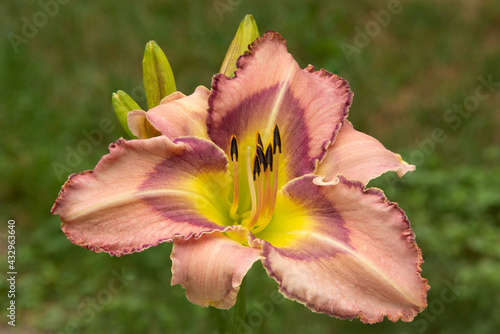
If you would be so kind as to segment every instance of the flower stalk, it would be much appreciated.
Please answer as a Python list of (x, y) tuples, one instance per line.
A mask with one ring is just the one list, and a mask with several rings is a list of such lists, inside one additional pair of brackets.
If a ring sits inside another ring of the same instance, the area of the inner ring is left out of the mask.
[(236, 301), (234, 315), (232, 330), (232, 334), (245, 334), (246, 307), (246, 278), (244, 278), (240, 286), (240, 289)]
[(246, 319), (246, 278), (244, 278), (241, 284), (237, 299), (234, 308), (234, 312), (231, 320), (231, 315), (229, 310), (223, 310), (212, 307), (210, 307), (211, 314), (215, 321), (217, 328), (219, 334), (244, 334), (246, 333), (245, 329), (246, 327), (245, 323)]

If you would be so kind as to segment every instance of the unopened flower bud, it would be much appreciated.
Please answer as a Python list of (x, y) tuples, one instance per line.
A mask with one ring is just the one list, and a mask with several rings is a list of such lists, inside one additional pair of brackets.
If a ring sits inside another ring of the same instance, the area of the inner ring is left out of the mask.
[(259, 33), (257, 25), (255, 20), (252, 15), (246, 15), (241, 22), (234, 38), (229, 47), (219, 72), (229, 77), (233, 77), (236, 70), (236, 64), (237, 60), (244, 52), (248, 50), (248, 46), (256, 39), (259, 37)]
[(149, 109), (158, 106), (163, 98), (176, 91), (175, 79), (171, 68), (167, 58), (164, 53), (155, 41), (149, 41), (146, 45), (142, 65), (143, 63), (143, 79), (148, 108)]
[(141, 109), (139, 105), (125, 92), (121, 90), (116, 91), (118, 92), (112, 94), (112, 104), (116, 115), (118, 119), (120, 124), (130, 138), (138, 138), (133, 135), (129, 128), (127, 120), (127, 114), (131, 111), (137, 109)]

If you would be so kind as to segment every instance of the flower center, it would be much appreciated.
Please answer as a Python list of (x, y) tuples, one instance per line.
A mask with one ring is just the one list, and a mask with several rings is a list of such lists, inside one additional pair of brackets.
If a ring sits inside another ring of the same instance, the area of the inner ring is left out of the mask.
[(247, 146), (246, 159), (246, 181), (248, 184), (248, 190), (251, 200), (251, 210), (237, 214), (238, 210), (241, 211), (239, 178), (238, 173), (238, 146), (236, 136), (232, 135), (230, 153), (233, 166), (233, 174), (234, 186), (233, 199), (230, 211), (231, 218), (238, 222), (242, 216), (241, 225), (251, 231), (255, 234), (263, 230), (269, 223), (273, 216), (275, 208), (278, 182), (279, 156), (281, 152), (281, 142), (280, 131), (276, 124), (274, 131), (273, 142), (268, 144), (265, 150), (260, 133), (257, 132), (256, 137), (255, 149), (253, 151), (251, 146)]

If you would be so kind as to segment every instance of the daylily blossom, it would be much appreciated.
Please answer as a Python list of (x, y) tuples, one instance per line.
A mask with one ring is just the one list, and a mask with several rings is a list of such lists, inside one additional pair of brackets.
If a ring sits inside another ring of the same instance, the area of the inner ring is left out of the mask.
[(189, 97), (175, 92), (144, 116), (162, 135), (150, 139), (120, 140), (110, 145), (110, 153), (104, 156), (93, 170), (71, 175), (63, 187), (51, 211), (61, 216), (63, 231), (71, 242), (94, 251), (119, 256), (140, 251), (164, 242), (173, 242), (172, 261), (172, 285), (181, 284), (189, 300), (198, 305), (227, 309), (234, 305), (243, 278), (254, 262), (260, 260), (268, 274), (279, 283), (279, 290), (285, 297), (300, 302), (315, 312), (372, 323), (388, 319), (410, 321), (426, 307), (427, 281), (420, 274), (423, 260), (408, 219), (396, 203), (389, 202), (381, 190), (366, 187), (367, 182), (387, 171), (395, 171), (401, 176), (414, 169), (372, 137), (355, 130), (346, 118), (353, 97), (347, 81), (322, 69), (316, 72), (311, 64), (302, 70), (287, 50), (285, 40), (277, 33), (269, 32), (256, 40), (239, 60), (233, 79), (221, 74), (214, 75), (211, 91), (201, 86)]

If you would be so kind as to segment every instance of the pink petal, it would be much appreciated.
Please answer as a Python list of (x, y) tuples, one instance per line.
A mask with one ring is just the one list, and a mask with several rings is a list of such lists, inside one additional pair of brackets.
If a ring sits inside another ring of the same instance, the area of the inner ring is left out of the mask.
[(97, 252), (103, 251), (117, 256), (142, 250), (166, 241), (172, 241), (176, 236), (195, 237), (205, 232), (230, 230), (231, 221), (226, 221), (227, 209), (223, 207), (225, 202), (217, 202), (217, 196), (223, 196), (225, 189), (221, 188), (230, 181), (226, 171), (227, 159), (223, 152), (209, 141), (192, 137), (186, 137), (173, 142), (163, 135), (152, 139), (127, 141), (119, 140), (110, 146), (110, 153), (104, 156), (94, 170), (71, 175), (63, 187), (52, 209), (52, 213), (60, 215), (62, 222), (62, 229), (73, 243)]
[(186, 297), (193, 303), (204, 307), (211, 306), (223, 309), (227, 309), (233, 306), (243, 278), (254, 262), (260, 258), (260, 252), (259, 248), (246, 247), (224, 235), (220, 233), (204, 234), (197, 240), (192, 238), (185, 241), (175, 240), (171, 257), (173, 262), (172, 269), (172, 285), (179, 284), (186, 290)]
[(302, 70), (287, 50), (285, 40), (277, 33), (269, 32), (251, 44), (250, 51), (238, 59), (238, 68), (233, 79), (220, 74), (213, 77), (212, 92), (209, 99), (209, 116), (207, 120), (208, 133), (211, 139), (229, 155), (231, 135), (236, 135), (240, 147), (252, 146), (255, 150), (255, 133), (260, 132), (265, 147), (273, 141), (273, 130), (276, 124), (280, 127), (283, 146), (282, 158), (284, 162), (281, 166), (284, 172), (283, 182), (304, 174), (314, 172), (318, 160), (322, 159), (327, 147), (334, 138), (347, 114), (352, 98), (352, 94), (346, 81), (324, 70), (314, 72), (311, 65)]
[[(279, 283), (282, 294), (305, 305), (315, 312), (323, 313), (344, 319), (360, 318), (364, 323), (375, 323), (383, 320), (384, 316), (393, 321), (399, 320), (410, 321), (426, 307), (427, 280), (420, 276), (420, 266), (423, 262), (421, 252), (417, 245), (407, 217), (397, 204), (389, 202), (380, 190), (372, 189), (364, 190), (364, 184), (339, 176), (338, 184), (323, 186), (319, 179), (313, 180), (313, 176), (305, 176), (289, 183), (284, 190), (284, 202), (291, 202), (303, 210), (287, 217), (287, 213), (282, 213), (279, 221), (273, 222), (264, 230), (252, 244), (262, 246), (263, 264), (269, 275)], [(294, 221), (304, 221), (300, 225)]]
[(149, 122), (146, 117), (146, 112), (142, 110), (133, 110), (127, 114), (127, 120), (129, 128), (136, 137), (140, 139), (146, 139), (154, 137), (160, 135), (160, 132), (153, 127)]
[(202, 138), (207, 138), (206, 122), (208, 105), (207, 99), (210, 93), (208, 89), (202, 86), (198, 86), (193, 94), (186, 96), (178, 92), (172, 94), (163, 99), (160, 105), (151, 109), (147, 113), (147, 118), (151, 124), (163, 134), (172, 139), (181, 136), (194, 136)]
[(398, 176), (402, 177), (406, 172), (415, 170), (415, 166), (408, 164), (402, 160), (400, 155), (387, 150), (379, 141), (372, 137), (361, 132), (354, 130), (352, 124), (346, 120), (339, 132), (337, 137), (334, 142), (328, 149), (325, 159), (319, 164), (318, 169), (315, 174), (326, 176), (325, 180), (331, 180), (335, 178), (337, 174), (341, 174), (349, 179), (358, 180), (365, 184), (384, 173), (390, 171), (397, 172)]
[(170, 102), (176, 100), (186, 97), (186, 95), (181, 92), (177, 91), (170, 94), (163, 98), (160, 102), (160, 104), (165, 104)]

